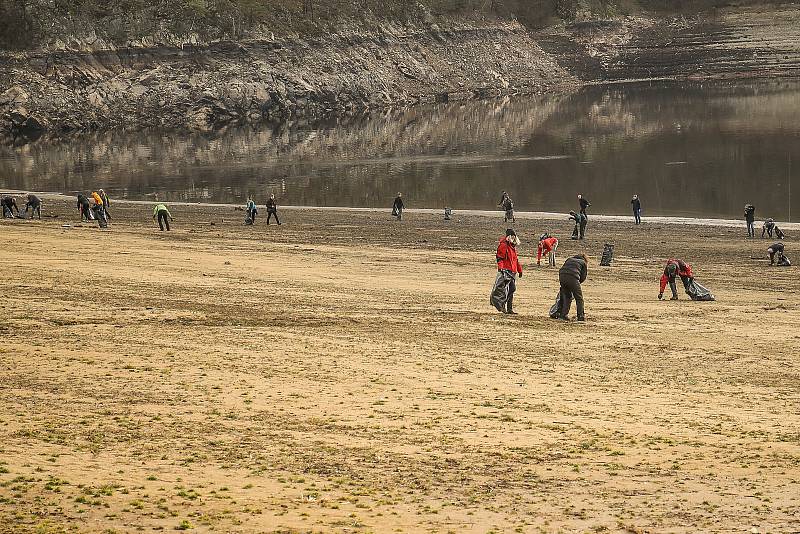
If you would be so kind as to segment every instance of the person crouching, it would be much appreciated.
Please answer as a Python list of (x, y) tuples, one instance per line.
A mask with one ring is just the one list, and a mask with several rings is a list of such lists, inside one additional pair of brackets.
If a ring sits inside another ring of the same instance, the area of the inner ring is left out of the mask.
[(516, 287), (516, 280), (517, 274), (522, 278), (522, 269), (518, 259), (517, 248), (520, 242), (513, 229), (506, 229), (506, 235), (500, 238), (496, 253), (497, 269), (497, 277), (490, 298), (490, 302), (499, 312), (507, 314), (516, 314), (513, 310), (513, 300)]

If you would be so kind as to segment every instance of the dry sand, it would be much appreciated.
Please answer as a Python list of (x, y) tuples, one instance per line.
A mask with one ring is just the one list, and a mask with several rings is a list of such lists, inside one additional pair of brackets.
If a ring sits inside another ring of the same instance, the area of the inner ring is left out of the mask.
[[(199, 532), (800, 532), (800, 304), (797, 268), (770, 268), (764, 259), (767, 240), (745, 240), (743, 228), (591, 221), (586, 243), (562, 239), (559, 263), (571, 252), (586, 251), (592, 260), (585, 290), (588, 322), (563, 324), (546, 318), (557, 289), (557, 270), (532, 265), (536, 235), (547, 229), (566, 239), (571, 229), (568, 221), (519, 220), (525, 271), (516, 300), (519, 317), (500, 316), (488, 305), (496, 243), (504, 228), (500, 215), (441, 221), (439, 215), (410, 213), (398, 224), (383, 213), (287, 210), (283, 226), (241, 226), (242, 213), (226, 208), (174, 207), (174, 232), (159, 233), (142, 205), (114, 205), (114, 223), (107, 231), (76, 223), (72, 205), (54, 201), (57, 219), (0, 222), (4, 245), (0, 263), (5, 294), (0, 319), (0, 532), (144, 532), (190, 528)], [(683, 257), (719, 299), (711, 303), (657, 301), (658, 278), (669, 256)], [(613, 269), (597, 266), (602, 244), (611, 241), (618, 247)], [(800, 261), (800, 251), (789, 238), (787, 254)]]

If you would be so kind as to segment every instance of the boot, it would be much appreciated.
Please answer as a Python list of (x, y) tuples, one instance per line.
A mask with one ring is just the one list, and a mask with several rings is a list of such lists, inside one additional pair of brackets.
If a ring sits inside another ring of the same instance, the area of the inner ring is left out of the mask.
[(515, 315), (517, 313), (513, 311), (513, 294), (508, 297), (505, 314)]

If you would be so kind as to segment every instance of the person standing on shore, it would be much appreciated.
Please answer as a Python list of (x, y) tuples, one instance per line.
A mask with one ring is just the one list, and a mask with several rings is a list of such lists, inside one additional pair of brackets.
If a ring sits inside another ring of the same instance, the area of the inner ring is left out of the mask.
[(159, 227), (162, 232), (165, 228), (165, 226), (167, 231), (170, 231), (170, 226), (169, 222), (174, 220), (166, 206), (162, 203), (158, 203), (154, 208), (153, 215), (153, 220), (158, 220)]
[(269, 225), (272, 217), (274, 216), (277, 224), (282, 225), (278, 217), (277, 210), (277, 205), (274, 194), (270, 194), (270, 198), (268, 199), (266, 204), (267, 212), (267, 225)]
[(20, 212), (16, 202), (16, 198), (12, 196), (3, 196), (0, 200), (0, 204), (2, 204), (2, 210), (4, 218), (14, 218), (14, 210), (16, 211), (16, 215), (19, 216)]
[(744, 207), (744, 216), (746, 221), (748, 234), (748, 238), (755, 238), (755, 229), (754, 225), (755, 217), (755, 212), (756, 208), (751, 204), (746, 204)]
[(580, 213), (588, 218), (588, 216), (586, 212), (586, 210), (591, 204), (589, 201), (584, 198), (583, 198), (582, 194), (578, 194), (577, 196), (579, 204), (580, 209), (579, 211)]
[(537, 251), (537, 265), (540, 265), (541, 259), (544, 254), (548, 257), (548, 264), (554, 267), (556, 264), (556, 258), (555, 256), (558, 245), (558, 239), (549, 235), (548, 233), (545, 233), (540, 236)]
[(516, 280), (517, 274), (522, 278), (522, 269), (518, 259), (517, 248), (520, 242), (514, 230), (509, 228), (504, 236), (500, 238), (496, 253), (497, 275), (490, 297), (490, 304), (496, 308), (499, 312), (512, 315), (516, 314), (513, 310), (513, 300), (516, 289)]
[(90, 204), (88, 198), (82, 193), (78, 193), (77, 198), (77, 207), (81, 217), (82, 222), (87, 222), (95, 219), (91, 213), (90, 208)]
[(683, 260), (677, 259), (669, 259), (666, 265), (660, 281), (660, 290), (658, 296), (660, 301), (663, 297), (663, 293), (668, 282), (672, 293), (671, 300), (678, 300), (676, 284), (676, 276), (680, 276), (684, 287), (688, 293), (688, 288), (693, 278), (693, 273), (690, 265), (686, 264)]
[(106, 220), (111, 220), (111, 217), (109, 209), (110, 207), (110, 200), (108, 196), (104, 190), (100, 189), (98, 192), (101, 199), (104, 213)]
[(588, 273), (588, 260), (584, 254), (579, 254), (567, 259), (559, 271), (560, 293), (561, 310), (557, 318), (563, 320), (568, 321), (571, 304), (572, 300), (575, 300), (577, 311), (577, 320), (582, 322), (585, 321), (585, 316), (584, 301), (582, 293), (582, 283), (586, 280)]
[(402, 220), (402, 213), (404, 208), (404, 204), (402, 198), (402, 193), (398, 192), (394, 200), (392, 208), (392, 215), (397, 218), (397, 222)]
[(42, 203), (41, 199), (37, 196), (31, 193), (27, 194), (27, 201), (25, 207), (25, 212), (26, 216), (29, 209), (31, 209), (31, 220), (38, 215), (38, 219), (42, 220), (41, 219), (41, 207)]
[(100, 222), (101, 227), (108, 222), (107, 221), (102, 198), (99, 193), (95, 191), (96, 192), (92, 192), (92, 198), (94, 202), (92, 209), (96, 219)]
[(515, 222), (514, 207), (513, 201), (507, 193), (503, 192), (503, 197), (502, 201), (501, 206), (504, 211), (504, 222)]
[(637, 194), (634, 194), (632, 198), (631, 203), (636, 226), (637, 225), (641, 224), (641, 203), (639, 198)]
[(255, 203), (250, 196), (248, 199), (246, 206), (246, 212), (247, 216), (246, 220), (246, 224), (251, 225), (255, 224), (257, 213), (257, 207)]

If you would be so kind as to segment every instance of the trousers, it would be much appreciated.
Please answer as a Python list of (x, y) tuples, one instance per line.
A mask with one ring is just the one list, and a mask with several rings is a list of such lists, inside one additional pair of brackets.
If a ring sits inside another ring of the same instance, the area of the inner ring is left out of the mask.
[(561, 313), (561, 317), (566, 318), (568, 317), (571, 305), (571, 302), (574, 298), (576, 305), (578, 318), (584, 318), (585, 314), (581, 283), (575, 276), (559, 274), (560, 287), (560, 293), (562, 306)]

